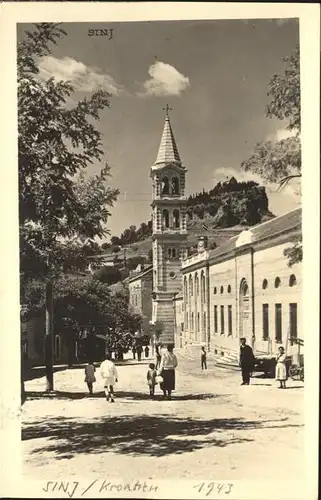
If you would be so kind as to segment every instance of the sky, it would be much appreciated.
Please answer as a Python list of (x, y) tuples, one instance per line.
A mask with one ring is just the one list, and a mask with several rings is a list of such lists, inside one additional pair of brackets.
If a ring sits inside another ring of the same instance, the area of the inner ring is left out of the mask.
[[(63, 27), (67, 34), (52, 50), (51, 55), (39, 60), (40, 78), (52, 77), (73, 82), (76, 91), (72, 97), (75, 102), (101, 88), (111, 92), (110, 107), (103, 111), (97, 126), (103, 135), (104, 160), (110, 165), (112, 176), (109, 183), (121, 191), (108, 223), (111, 235), (119, 235), (125, 228), (145, 222), (150, 218), (151, 188), (150, 169), (156, 159), (165, 117), (163, 109), (168, 103), (172, 109), (170, 118), (180, 156), (187, 171), (187, 193), (211, 189), (217, 182), (233, 175), (239, 180), (261, 180), (252, 174), (241, 172), (241, 162), (249, 158), (257, 141), (287, 137), (286, 123), (265, 117), (269, 81), (273, 75), (284, 72), (283, 58), (291, 54), (299, 40), (299, 25), (297, 20), (277, 20), (237, 20), (105, 23), (64, 23)], [(299, 206), (301, 199), (295, 184), (279, 192), (276, 186), (266, 186), (270, 210), (277, 216)], [(88, 36), (89, 29), (112, 29), (112, 36)], [(22, 38), (25, 29), (30, 29), (30, 25), (18, 25), (18, 42)], [(103, 164), (89, 167), (88, 172), (96, 172)]]

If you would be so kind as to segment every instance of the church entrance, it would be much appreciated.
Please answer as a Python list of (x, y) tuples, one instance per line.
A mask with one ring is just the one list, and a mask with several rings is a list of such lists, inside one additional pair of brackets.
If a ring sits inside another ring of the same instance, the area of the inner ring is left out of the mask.
[(248, 339), (251, 338), (251, 333), (250, 310), (250, 305), (249, 288), (247, 283), (245, 279), (243, 279), (240, 286), (240, 305), (239, 309), (240, 313), (239, 318), (240, 322), (239, 326), (240, 338), (244, 337)]

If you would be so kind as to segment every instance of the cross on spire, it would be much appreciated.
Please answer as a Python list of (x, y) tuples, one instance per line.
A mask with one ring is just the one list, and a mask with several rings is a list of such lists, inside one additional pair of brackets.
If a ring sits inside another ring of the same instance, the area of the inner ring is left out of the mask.
[(167, 103), (165, 108), (162, 109), (165, 111), (166, 111), (166, 116), (169, 116), (169, 111), (172, 111), (172, 109)]

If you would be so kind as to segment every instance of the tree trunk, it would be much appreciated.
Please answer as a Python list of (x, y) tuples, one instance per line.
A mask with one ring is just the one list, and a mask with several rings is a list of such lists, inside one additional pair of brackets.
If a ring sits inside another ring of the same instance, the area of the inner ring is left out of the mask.
[(53, 369), (53, 295), (52, 284), (49, 280), (46, 285), (46, 321), (45, 344), (45, 353), (46, 375), (46, 391), (49, 392), (54, 390)]
[(20, 374), (21, 390), (21, 404), (23, 404), (24, 403), (26, 398), (25, 389), (24, 379), (25, 373), (25, 369), (23, 357), (23, 352), (20, 353), (21, 357), (21, 370)]

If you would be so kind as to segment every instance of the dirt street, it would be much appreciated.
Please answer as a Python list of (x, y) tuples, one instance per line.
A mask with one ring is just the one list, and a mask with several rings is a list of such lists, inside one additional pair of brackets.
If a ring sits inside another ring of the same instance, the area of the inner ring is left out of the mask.
[(177, 387), (172, 401), (162, 401), (158, 388), (156, 401), (149, 399), (146, 381), (147, 363), (118, 366), (119, 377), (115, 404), (108, 403), (103, 396), (103, 386), (98, 370), (94, 396), (86, 395), (83, 369), (76, 368), (57, 372), (55, 376), (56, 396), (43, 396), (44, 379), (40, 378), (27, 382), (25, 386), (30, 395), (23, 407), (23, 429), (24, 473), (40, 479), (63, 478), (68, 470), (68, 477), (108, 473), (109, 477), (124, 477), (128, 480), (138, 477), (149, 479), (163, 479), (178, 478), (195, 479), (215, 476), (221, 479), (283, 479), (286, 467), (291, 467), (291, 476), (295, 477), (303, 470), (303, 383), (288, 381), (288, 390), (279, 390), (274, 380), (257, 377), (253, 379), (250, 386), (240, 386), (240, 375), (237, 371), (210, 366), (206, 373), (201, 371), (198, 360), (192, 360), (179, 356), (179, 367), (177, 371)]

